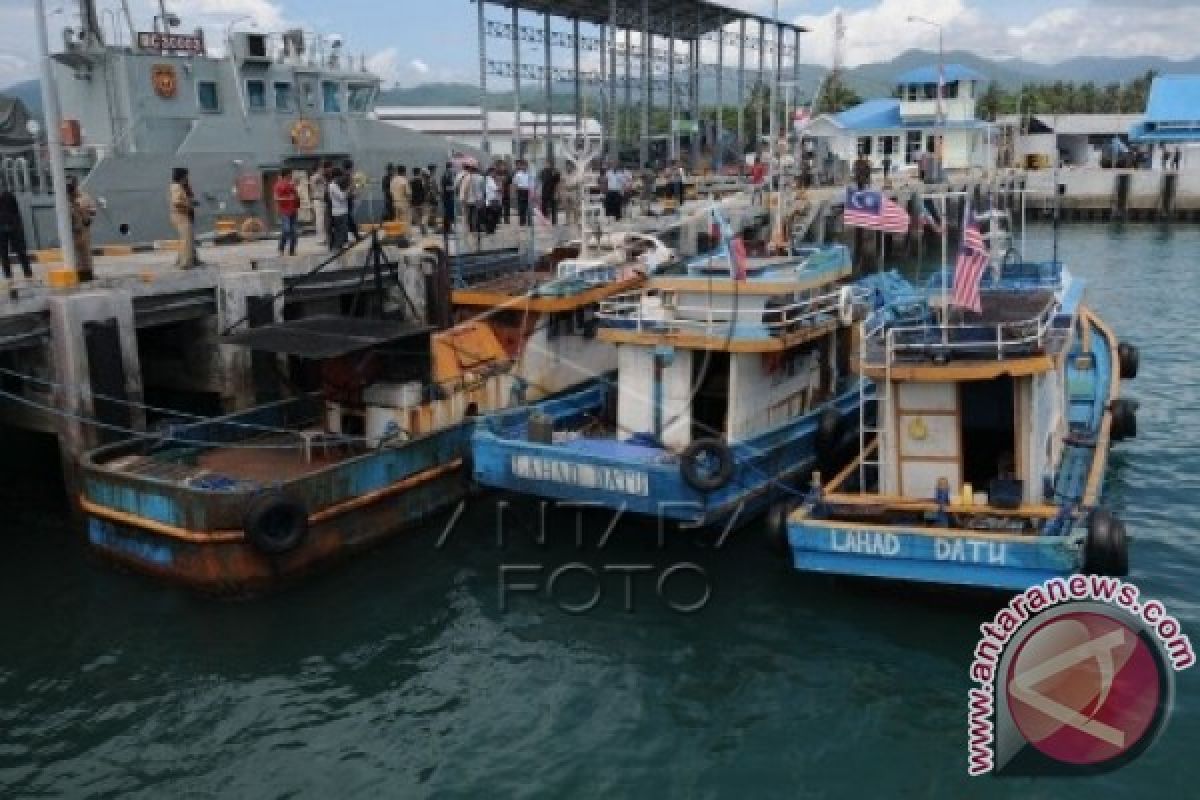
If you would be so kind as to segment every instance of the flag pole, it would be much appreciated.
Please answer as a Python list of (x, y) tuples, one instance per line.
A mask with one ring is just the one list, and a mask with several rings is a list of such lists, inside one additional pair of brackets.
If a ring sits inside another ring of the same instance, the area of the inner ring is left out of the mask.
[(948, 270), (948, 197), (944, 192), (941, 197), (942, 235), (942, 252), (941, 275), (942, 299), (942, 342), (945, 347), (949, 345), (949, 303)]

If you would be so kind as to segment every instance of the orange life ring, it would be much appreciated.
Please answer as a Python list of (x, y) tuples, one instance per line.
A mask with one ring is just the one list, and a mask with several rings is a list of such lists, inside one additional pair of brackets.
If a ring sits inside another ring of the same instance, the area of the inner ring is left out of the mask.
[(321, 138), (320, 128), (313, 120), (302, 119), (294, 123), (291, 128), (291, 138), (294, 145), (297, 149), (306, 152), (314, 151), (319, 146)]
[(258, 236), (266, 233), (266, 225), (262, 220), (256, 217), (249, 217), (243, 221), (241, 228), (241, 236), (248, 238)]

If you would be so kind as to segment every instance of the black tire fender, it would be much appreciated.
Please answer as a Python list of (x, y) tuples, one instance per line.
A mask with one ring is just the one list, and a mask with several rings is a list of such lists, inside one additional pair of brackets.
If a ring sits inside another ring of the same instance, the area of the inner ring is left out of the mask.
[[(727, 485), (733, 476), (735, 461), (731, 449), (722, 441), (715, 439), (701, 439), (691, 443), (684, 451), (680, 458), (681, 475), (685, 483), (695, 490), (705, 493), (715, 492)], [(714, 464), (710, 469), (706, 464), (709, 460)]]
[(1089, 574), (1122, 577), (1128, 575), (1128, 540), (1125, 524), (1107, 509), (1098, 509), (1091, 514), (1088, 523), (1088, 531), (1084, 549), (1084, 570)]
[(1121, 341), (1118, 346), (1118, 359), (1120, 378), (1123, 380), (1132, 380), (1136, 378), (1138, 374), (1140, 362), (1140, 351), (1136, 346)]
[(792, 510), (791, 504), (785, 500), (778, 500), (770, 505), (764, 518), (764, 523), (766, 543), (770, 551), (780, 556), (787, 556), (790, 552), (790, 546), (788, 538), (788, 519)]
[(267, 555), (282, 555), (299, 547), (307, 537), (309, 531), (308, 512), (302, 504), (277, 491), (267, 491), (255, 495), (248, 504), (243, 521), (245, 535), (255, 548)]
[(1119, 398), (1112, 403), (1111, 411), (1112, 419), (1110, 435), (1114, 442), (1120, 442), (1137, 437), (1138, 428), (1137, 423), (1137, 413), (1138, 405), (1135, 401), (1128, 398)]

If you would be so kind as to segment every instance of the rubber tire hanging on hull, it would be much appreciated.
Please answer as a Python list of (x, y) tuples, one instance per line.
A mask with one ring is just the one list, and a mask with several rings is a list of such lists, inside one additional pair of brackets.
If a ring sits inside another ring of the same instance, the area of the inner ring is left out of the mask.
[(1112, 418), (1110, 434), (1113, 441), (1120, 442), (1137, 437), (1137, 414), (1138, 404), (1133, 400), (1126, 398), (1119, 398), (1113, 402), (1111, 410)]
[[(685, 449), (680, 458), (681, 475), (685, 483), (697, 491), (705, 493), (715, 492), (727, 485), (733, 475), (735, 464), (732, 451), (724, 442), (714, 439), (702, 439), (694, 442)], [(700, 460), (706, 456), (710, 459), (715, 459), (716, 465), (713, 469), (704, 468)]]
[(280, 493), (272, 491), (259, 494), (251, 499), (244, 516), (243, 529), (250, 542), (260, 551), (268, 555), (281, 555), (298, 548), (309, 534), (308, 513), (304, 506)]
[(764, 517), (764, 523), (766, 543), (770, 551), (784, 557), (790, 553), (787, 526), (791, 510), (790, 504), (782, 499), (771, 504)]
[(1121, 341), (1118, 346), (1118, 357), (1120, 378), (1123, 380), (1132, 380), (1136, 378), (1138, 374), (1140, 362), (1140, 350), (1135, 346)]
[(1089, 574), (1122, 577), (1128, 575), (1128, 542), (1125, 525), (1122, 521), (1106, 509), (1096, 509), (1088, 520), (1088, 531), (1084, 546), (1084, 571)]

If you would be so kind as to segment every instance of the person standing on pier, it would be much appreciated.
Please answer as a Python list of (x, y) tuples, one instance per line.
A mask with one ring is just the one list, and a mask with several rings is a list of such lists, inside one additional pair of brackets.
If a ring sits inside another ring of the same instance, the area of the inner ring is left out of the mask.
[(190, 186), (188, 169), (178, 167), (173, 169), (169, 195), (170, 220), (178, 235), (179, 249), (175, 264), (176, 268), (187, 270), (196, 267), (196, 252), (194, 226), (194, 195)]
[(16, 254), (25, 278), (31, 280), (33, 276), (26, 246), (22, 216), (15, 195), (7, 189), (0, 190), (0, 265), (7, 280), (12, 280), (10, 249)]
[(490, 167), (487, 172), (485, 180), (485, 189), (484, 218), (481, 224), (487, 234), (494, 234), (500, 219), (501, 207), (500, 184), (497, 178), (497, 171), (495, 167)]
[(561, 175), (555, 165), (553, 160), (549, 160), (540, 175), (541, 199), (541, 213), (548, 221), (552, 227), (557, 224), (558, 206), (558, 192), (561, 179)]
[(623, 202), (623, 183), (620, 172), (614, 165), (603, 174), (602, 179), (604, 181), (605, 197), (604, 203), (606, 216), (615, 220), (620, 220)]
[(512, 196), (514, 179), (512, 165), (506, 161), (502, 163), (502, 170), (500, 175), (501, 195), (502, 215), (503, 223), (507, 225), (511, 224)]
[(444, 235), (448, 236), (452, 231), (456, 214), (456, 188), (454, 171), (452, 162), (447, 162), (441, 180), (442, 226)]
[(853, 172), (855, 184), (860, 191), (864, 190), (870, 186), (872, 169), (871, 164), (864, 153), (860, 152), (853, 166)]
[(407, 224), (411, 224), (411, 211), (412, 189), (407, 174), (407, 168), (401, 164), (396, 170), (390, 184), (390, 193), (393, 212), (392, 219)]
[(89, 195), (79, 188), (77, 179), (73, 176), (68, 178), (66, 183), (70, 214), (72, 236), (77, 260), (76, 268), (80, 281), (89, 281), (94, 279), (90, 228), (96, 213), (95, 203)]
[(299, 197), (296, 186), (292, 180), (292, 169), (284, 168), (274, 186), (273, 193), (277, 212), (280, 218), (280, 236), (278, 246), (279, 255), (284, 255), (286, 249), (288, 256), (295, 256), (298, 238), (297, 229), (297, 220), (299, 209)]
[(330, 229), (330, 218), (328, 192), (328, 187), (332, 168), (330, 162), (324, 161), (310, 178), (310, 198), (317, 239), (328, 247), (332, 248)]
[(1171, 167), (1172, 171), (1177, 172), (1180, 170), (1181, 162), (1181, 149), (1177, 146), (1172, 154), (1171, 163)]
[(414, 227), (419, 228), (423, 236), (427, 231), (425, 224), (425, 207), (428, 190), (427, 180), (423, 171), (420, 167), (415, 167), (410, 185), (411, 211), (411, 221)]
[(386, 165), (385, 174), (381, 182), (381, 191), (383, 198), (384, 208), (382, 220), (386, 222), (395, 219), (395, 213), (394, 204), (391, 192), (391, 184), (395, 174), (395, 165), (390, 163)]
[(532, 181), (527, 164), (524, 160), (519, 160), (517, 164), (513, 182), (515, 188), (518, 214), (518, 225), (525, 228), (531, 224), (530, 205), (530, 194)]
[(336, 252), (347, 246), (350, 227), (349, 223), (350, 203), (349, 199), (350, 181), (350, 176), (344, 173), (337, 173), (329, 183), (328, 190), (331, 213), (331, 249)]
[(347, 180), (345, 188), (347, 196), (348, 211), (347, 218), (347, 229), (349, 234), (353, 236), (356, 243), (362, 241), (362, 236), (358, 226), (355, 214), (357, 195), (360, 186), (357, 181), (359, 177), (355, 173), (353, 160), (347, 158), (343, 163), (343, 172)]

